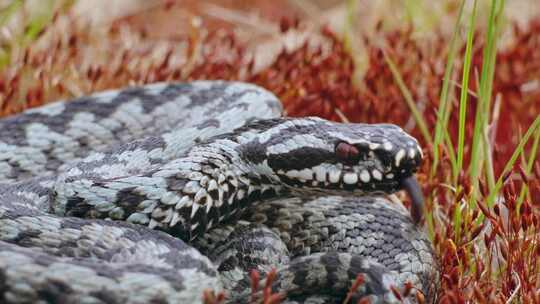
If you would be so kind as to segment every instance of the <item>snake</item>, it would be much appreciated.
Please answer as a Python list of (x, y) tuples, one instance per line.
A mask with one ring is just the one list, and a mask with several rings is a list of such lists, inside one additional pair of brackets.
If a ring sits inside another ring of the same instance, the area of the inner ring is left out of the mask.
[[(416, 139), (393, 124), (339, 123), (316, 117), (286, 117), (278, 97), (259, 86), (242, 82), (215, 80), (200, 80), (182, 83), (156, 83), (100, 92), (70, 100), (53, 102), (0, 120), (0, 299), (2, 303), (202, 303), (209, 291), (223, 292), (226, 303), (253, 303), (264, 300), (270, 290), (284, 303), (339, 303), (366, 300), (371, 303), (429, 303), (435, 300), (439, 274), (432, 245), (420, 225), (423, 200), (415, 175), (422, 161), (422, 151)], [(404, 188), (412, 200), (410, 211), (391, 197)], [(260, 276), (259, 284), (254, 284), (254, 275)]]

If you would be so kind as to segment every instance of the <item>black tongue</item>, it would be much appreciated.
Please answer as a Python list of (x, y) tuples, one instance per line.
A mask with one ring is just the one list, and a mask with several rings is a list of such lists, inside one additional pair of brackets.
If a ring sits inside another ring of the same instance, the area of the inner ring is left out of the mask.
[(406, 190), (412, 201), (411, 210), (410, 209), (411, 216), (415, 224), (418, 224), (422, 218), (423, 214), (423, 208), (424, 200), (422, 192), (418, 183), (415, 177), (411, 176), (403, 180), (402, 183), (403, 188)]

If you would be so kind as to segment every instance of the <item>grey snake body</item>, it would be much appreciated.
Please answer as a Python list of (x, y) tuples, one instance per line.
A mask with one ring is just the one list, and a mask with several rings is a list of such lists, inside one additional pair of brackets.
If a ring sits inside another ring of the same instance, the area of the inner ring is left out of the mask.
[[(284, 301), (291, 303), (341, 303), (360, 272), (366, 280), (353, 294), (353, 299), (369, 298), (373, 304), (400, 302), (391, 289), (401, 290), (408, 281), (429, 301), (433, 300), (438, 274), (430, 243), (416, 224), (421, 214), (418, 189), (413, 177), (422, 157), (417, 141), (394, 125), (340, 124), (317, 118), (281, 118), (281, 105), (275, 96), (259, 87), (242, 83), (214, 81), (198, 81), (184, 84), (157, 84), (95, 94), (68, 102), (58, 102), (0, 120), (0, 297), (5, 303), (162, 303), (201, 303), (203, 290), (225, 290), (230, 303), (245, 302), (250, 299), (249, 272), (256, 269), (263, 276), (274, 267), (279, 271), (271, 288), (286, 295)], [(385, 196), (406, 187), (413, 198), (412, 219), (401, 205), (390, 202)], [(412, 295), (402, 301), (416, 302)]]

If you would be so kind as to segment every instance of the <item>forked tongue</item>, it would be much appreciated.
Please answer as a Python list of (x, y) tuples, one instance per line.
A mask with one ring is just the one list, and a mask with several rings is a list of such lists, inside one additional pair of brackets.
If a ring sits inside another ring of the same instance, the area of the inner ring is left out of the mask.
[(423, 214), (423, 208), (424, 200), (422, 192), (418, 183), (414, 176), (412, 176), (403, 180), (402, 183), (403, 188), (405, 189), (412, 201), (410, 213), (413, 220), (415, 224), (418, 224), (422, 218)]

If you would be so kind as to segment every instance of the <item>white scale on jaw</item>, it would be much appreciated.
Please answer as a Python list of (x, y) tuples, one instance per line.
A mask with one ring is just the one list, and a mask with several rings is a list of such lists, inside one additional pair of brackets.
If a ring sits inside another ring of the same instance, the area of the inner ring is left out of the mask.
[(358, 180), (358, 177), (356, 173), (345, 173), (343, 177), (343, 181), (347, 184), (356, 184)]
[(395, 156), (395, 166), (398, 167), (400, 166), (400, 163), (404, 156), (405, 157), (406, 152), (404, 151), (406, 150), (400, 149)]
[[(362, 170), (359, 174), (354, 172), (344, 172), (341, 170), (331, 169), (333, 168), (327, 169), (321, 166), (318, 166), (311, 169), (293, 170), (285, 172), (279, 169), (278, 174), (285, 175), (290, 178), (297, 179), (303, 182), (311, 181), (311, 184), (315, 186), (319, 183), (329, 183), (336, 184), (341, 181), (346, 184), (356, 184), (359, 180), (364, 183), (369, 183), (373, 177), (373, 179), (381, 181), (383, 180), (383, 173), (377, 169), (373, 169), (370, 173), (367, 169)], [(393, 178), (395, 174), (389, 173), (384, 176), (389, 179)]]
[(409, 151), (409, 158), (413, 159), (415, 156), (415, 150), (412, 148), (410, 148)]
[(362, 172), (360, 174), (360, 178), (362, 182), (367, 183), (370, 181), (370, 175), (368, 171), (366, 170), (362, 170)]
[(312, 175), (313, 174), (308, 174), (308, 173), (304, 171), (309, 169), (305, 169), (301, 171), (295, 170), (290, 170), (285, 173), (286, 176), (290, 178), (297, 178), (305, 181), (311, 179)]
[(341, 172), (337, 170), (331, 170), (329, 174), (329, 181), (332, 183), (338, 183), (340, 179)]
[(317, 181), (322, 182), (326, 182), (326, 175), (327, 171), (323, 168), (320, 166), (318, 166), (314, 168), (314, 170), (315, 176)]
[(391, 143), (387, 141), (385, 141), (383, 145), (383, 148), (388, 151), (391, 151), (393, 147)]
[(374, 179), (381, 181), (382, 179), (382, 173), (378, 170), (374, 169), (372, 172), (372, 175)]

